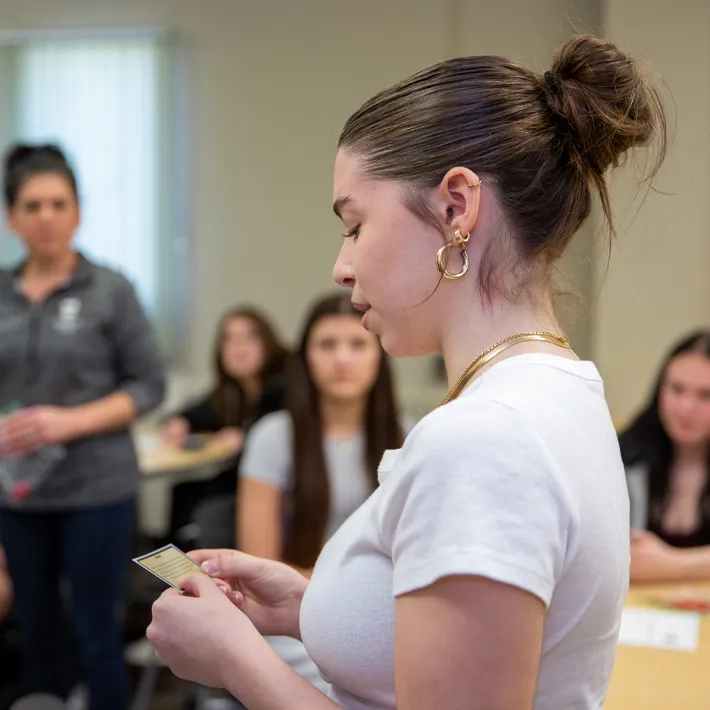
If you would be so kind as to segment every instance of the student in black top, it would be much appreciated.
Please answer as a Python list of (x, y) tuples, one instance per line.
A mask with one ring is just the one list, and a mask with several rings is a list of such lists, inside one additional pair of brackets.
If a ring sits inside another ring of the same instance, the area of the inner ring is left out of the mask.
[[(245, 433), (253, 423), (266, 414), (284, 408), (285, 373), (289, 352), (279, 339), (269, 320), (255, 308), (244, 307), (231, 310), (224, 315), (218, 327), (214, 350), (215, 385), (211, 393), (193, 403), (180, 413), (166, 420), (160, 430), (164, 442), (180, 447), (184, 446), (192, 433), (208, 433), (237, 452), (241, 451)], [(174, 487), (170, 535), (174, 536), (180, 529), (190, 523), (195, 506), (208, 498), (225, 494), (235, 495), (237, 479), (235, 468), (231, 467), (209, 481), (187, 482)]]
[(710, 330), (692, 333), (674, 346), (663, 364), (649, 403), (620, 437), (622, 456), (626, 467), (631, 507), (631, 579), (636, 582), (698, 579), (710, 579)]

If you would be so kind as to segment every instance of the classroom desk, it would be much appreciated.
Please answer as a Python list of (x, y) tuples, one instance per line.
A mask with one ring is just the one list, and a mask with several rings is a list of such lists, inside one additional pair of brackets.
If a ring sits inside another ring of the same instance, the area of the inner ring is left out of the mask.
[(208, 443), (202, 448), (198, 450), (186, 450), (164, 444), (155, 437), (142, 437), (138, 444), (138, 451), (139, 467), (143, 476), (150, 478), (161, 476), (169, 476), (175, 484), (185, 480), (205, 480), (213, 477), (236, 462), (238, 455), (232, 448), (219, 443)]
[(139, 528), (144, 534), (159, 537), (168, 532), (172, 491), (174, 486), (187, 481), (208, 480), (233, 466), (236, 470), (238, 455), (234, 450), (218, 443), (209, 443), (199, 450), (185, 450), (163, 444), (155, 433), (137, 435), (136, 440), (139, 464), (142, 475), (142, 482), (138, 505), (138, 520)]
[[(710, 706), (710, 615), (705, 614), (701, 616), (698, 650), (692, 653), (620, 645), (604, 710), (708, 710)], [(692, 584), (635, 586), (630, 591), (626, 607), (640, 607), (647, 606), (643, 599), (650, 594), (662, 594), (668, 596), (679, 596), (696, 590), (706, 598), (710, 596), (710, 582)]]

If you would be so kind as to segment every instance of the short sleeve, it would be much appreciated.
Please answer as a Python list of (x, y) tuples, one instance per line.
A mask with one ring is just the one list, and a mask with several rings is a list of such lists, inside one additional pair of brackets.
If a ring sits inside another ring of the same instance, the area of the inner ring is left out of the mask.
[(626, 468), (626, 476), (630, 505), (630, 522), (631, 528), (638, 529), (647, 529), (648, 525), (648, 503), (649, 499), (648, 480), (648, 472), (645, 466), (641, 465), (633, 465)]
[(393, 589), (395, 597), (427, 586), (450, 575), (476, 575), (518, 587), (536, 595), (548, 606), (576, 535), (578, 515), (550, 454), (520, 414), (497, 402), (469, 403), (462, 400), (435, 412), (417, 426), (384, 484), (385, 501), (381, 518), (382, 538), (389, 544), (393, 561)]
[(292, 427), (289, 412), (279, 411), (268, 415), (259, 420), (250, 430), (246, 438), (240, 465), (240, 476), (252, 480), (273, 485), (283, 490), (290, 490), (292, 483)]

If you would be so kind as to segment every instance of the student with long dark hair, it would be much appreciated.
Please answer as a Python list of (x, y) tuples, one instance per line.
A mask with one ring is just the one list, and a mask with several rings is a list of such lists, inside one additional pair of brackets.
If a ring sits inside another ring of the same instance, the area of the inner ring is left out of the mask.
[(116, 271), (95, 264), (73, 248), (72, 239), (81, 219), (76, 176), (62, 152), (55, 146), (16, 146), (6, 155), (4, 184), (9, 226), (22, 240), (27, 256), (15, 269), (0, 271), (0, 442), (0, 460), (5, 482), (16, 479), (20, 485), (0, 493), (0, 534), (15, 592), (15, 613), (25, 652), (29, 689), (66, 697), (74, 680), (70, 654), (64, 643), (64, 601), (70, 601), (82, 679), (89, 688), (89, 710), (126, 710), (128, 687), (123, 656), (120, 610), (134, 524), (135, 500), (141, 476), (129, 428), (138, 416), (160, 405), (164, 391), (164, 373), (154, 333), (130, 283)]
[[(183, 446), (191, 433), (210, 434), (236, 453), (241, 450), (246, 431), (264, 415), (282, 408), (284, 404), (285, 371), (290, 353), (277, 336), (275, 328), (261, 311), (253, 307), (244, 306), (229, 310), (220, 320), (215, 338), (213, 352), (214, 384), (211, 391), (188, 406), (178, 414), (167, 419), (161, 428), (162, 437), (166, 442), (179, 447)], [(205, 499), (234, 493), (238, 484), (234, 467), (230, 467), (211, 480), (182, 483), (174, 488), (171, 521), (172, 536), (190, 522), (195, 508)]]
[(631, 581), (660, 581), (710, 578), (710, 374), (710, 331), (703, 330), (691, 334), (672, 347), (663, 364), (648, 403), (620, 437), (622, 455), (627, 471), (631, 508), (632, 539), (631, 548)]
[[(352, 305), (347, 292), (318, 299), (307, 315), (288, 376), (286, 410), (269, 415), (256, 424), (247, 439), (241, 466), (241, 487), (238, 498), (238, 544), (244, 552), (283, 561), (309, 574), (325, 542), (377, 487), (377, 467), (385, 450), (399, 448), (404, 437), (397, 411), (388, 360), (376, 337), (362, 328), (360, 314)], [(298, 672), (319, 687), (325, 685), (300, 642), (282, 637), (271, 640), (272, 645)]]

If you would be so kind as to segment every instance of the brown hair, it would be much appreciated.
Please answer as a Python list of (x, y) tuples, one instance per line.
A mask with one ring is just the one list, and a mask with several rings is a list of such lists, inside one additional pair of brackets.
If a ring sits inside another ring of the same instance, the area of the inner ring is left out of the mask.
[(66, 179), (78, 203), (78, 188), (76, 175), (63, 152), (58, 146), (51, 144), (37, 145), (18, 143), (9, 148), (6, 152), (4, 158), (4, 194), (5, 204), (8, 209), (12, 209), (15, 205), (20, 191), (26, 182), (34, 176), (49, 173), (56, 174)]
[(361, 158), (364, 172), (371, 177), (400, 181), (405, 186), (404, 203), (414, 213), (444, 231), (440, 216), (432, 214), (423, 191), (438, 186), (449, 169), (464, 165), (477, 173), (497, 195), (503, 224), (513, 248), (493, 236), (482, 259), (479, 280), (482, 292), (489, 297), (494, 284), (494, 274), (505, 266), (500, 262), (508, 255), (511, 269), (545, 258), (549, 263), (559, 257), (591, 211), (591, 187), (595, 187), (612, 234), (613, 226), (608, 187), (604, 176), (608, 168), (617, 166), (628, 149), (659, 140), (658, 158), (649, 177), (656, 173), (666, 153), (666, 122), (659, 94), (643, 77), (636, 64), (612, 43), (593, 36), (578, 36), (568, 39), (556, 53), (550, 70), (541, 76), (516, 63), (497, 56), (460, 57), (434, 65), (377, 94), (349, 118), (340, 136), (339, 147)]
[[(324, 543), (330, 504), (330, 492), (323, 447), (323, 426), (319, 404), (319, 395), (309, 370), (306, 356), (309, 340), (314, 327), (321, 319), (331, 316), (361, 316), (351, 304), (349, 295), (339, 293), (321, 299), (315, 303), (307, 316), (289, 371), (286, 400), (293, 427), (293, 460), (294, 484), (291, 503), (289, 508), (290, 522), (282, 556), (286, 562), (304, 568), (312, 567)], [(392, 379), (387, 355), (383, 351), (377, 378), (368, 396), (363, 427), (365, 438), (365, 461), (373, 491), (377, 484), (377, 468), (385, 450), (401, 447), (403, 436), (397, 414)]]
[(248, 402), (241, 384), (226, 372), (222, 359), (222, 351), (226, 327), (229, 321), (238, 318), (245, 318), (250, 320), (258, 330), (264, 346), (265, 356), (263, 365), (259, 375), (262, 385), (269, 379), (285, 372), (290, 352), (280, 341), (273, 327), (265, 315), (254, 307), (238, 307), (229, 311), (221, 318), (214, 343), (213, 358), (216, 377), (216, 385), (212, 395), (212, 403), (222, 426), (245, 427), (251, 423), (254, 403)]

